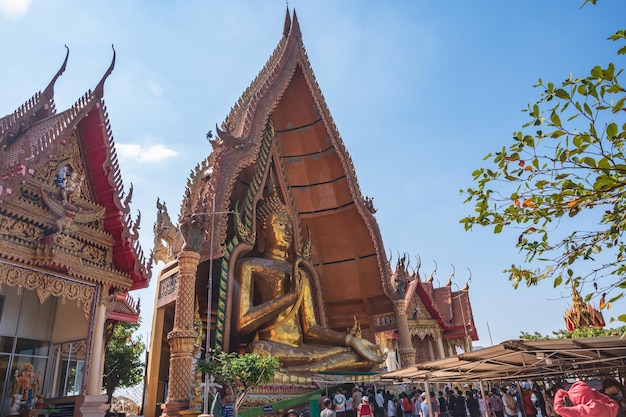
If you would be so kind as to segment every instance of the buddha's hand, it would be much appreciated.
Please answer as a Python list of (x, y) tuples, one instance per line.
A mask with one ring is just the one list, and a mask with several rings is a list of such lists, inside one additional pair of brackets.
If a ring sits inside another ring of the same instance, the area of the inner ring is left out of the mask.
[(292, 275), (291, 280), (291, 293), (296, 295), (297, 296), (299, 295), (302, 290), (303, 284), (303, 278), (304, 280), (303, 274), (300, 270), (296, 269), (295, 269)]
[(379, 346), (365, 339), (359, 338), (349, 335), (348, 335), (346, 339), (346, 345), (350, 347), (356, 351), (362, 358), (370, 362), (375, 363), (380, 363), (384, 361), (387, 356), (381, 352)]

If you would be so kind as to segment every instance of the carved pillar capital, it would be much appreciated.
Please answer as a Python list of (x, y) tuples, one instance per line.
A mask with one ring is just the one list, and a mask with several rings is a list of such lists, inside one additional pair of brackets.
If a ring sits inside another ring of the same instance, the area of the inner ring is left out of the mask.
[(199, 253), (195, 251), (183, 251), (179, 253), (178, 261), (179, 271), (179, 275), (191, 274), (195, 279), (195, 275), (199, 261), (200, 257)]

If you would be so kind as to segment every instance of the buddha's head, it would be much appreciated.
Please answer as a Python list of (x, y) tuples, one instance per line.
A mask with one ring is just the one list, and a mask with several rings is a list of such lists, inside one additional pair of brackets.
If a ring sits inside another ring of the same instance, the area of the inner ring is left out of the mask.
[(276, 248), (274, 249), (288, 250), (291, 246), (293, 242), (293, 233), (290, 216), (283, 212), (275, 212), (268, 218), (264, 227), (264, 232), (266, 247), (269, 249)]
[(293, 242), (293, 229), (290, 212), (283, 202), (277, 196), (273, 195), (263, 200), (259, 207), (258, 214), (259, 226), (261, 227), (263, 244), (265, 244), (265, 250), (271, 250), (275, 249), (286, 252), (290, 249)]

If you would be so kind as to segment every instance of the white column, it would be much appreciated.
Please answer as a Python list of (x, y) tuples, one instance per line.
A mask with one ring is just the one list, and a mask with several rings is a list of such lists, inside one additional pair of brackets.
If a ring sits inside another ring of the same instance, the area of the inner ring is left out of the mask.
[(61, 356), (62, 344), (58, 344), (55, 356), (55, 366), (53, 376), (53, 380), (51, 393), (51, 397), (57, 397), (58, 380), (61, 360)]
[(433, 341), (432, 337), (430, 338), (425, 337), (424, 341), (427, 341), (428, 345), (429, 356), (431, 361), (433, 361), (435, 360), (433, 347)]
[(440, 359), (446, 358), (444, 348), (441, 336), (440, 334), (437, 334), (437, 343), (439, 354)]
[(91, 351), (88, 372), (87, 390), (86, 395), (100, 395), (102, 390), (104, 340), (104, 329), (106, 318), (108, 287), (101, 286), (98, 296), (93, 327), (93, 332), (91, 340)]

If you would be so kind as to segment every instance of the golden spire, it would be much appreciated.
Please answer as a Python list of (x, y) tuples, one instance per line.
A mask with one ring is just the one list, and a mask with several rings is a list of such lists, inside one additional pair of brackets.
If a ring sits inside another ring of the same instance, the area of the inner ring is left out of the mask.
[(583, 328), (592, 327), (605, 327), (605, 322), (602, 313), (590, 304), (585, 304), (583, 298), (572, 284), (572, 306), (567, 308), (565, 314), (565, 320), (567, 328), (570, 331)]

